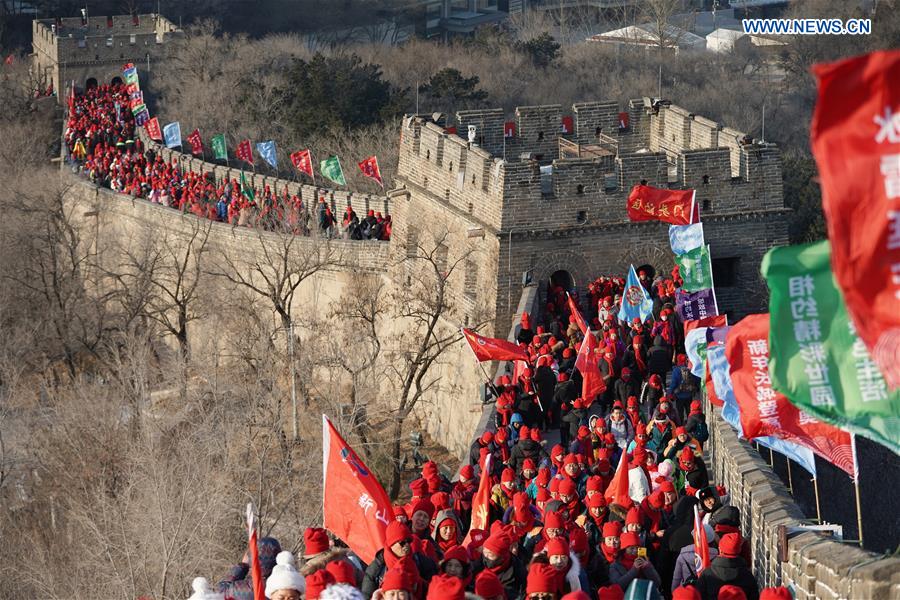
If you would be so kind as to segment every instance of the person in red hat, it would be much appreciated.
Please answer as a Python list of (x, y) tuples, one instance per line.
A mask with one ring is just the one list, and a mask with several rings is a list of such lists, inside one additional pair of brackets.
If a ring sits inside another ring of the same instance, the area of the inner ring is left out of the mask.
[(508, 600), (505, 589), (497, 576), (491, 570), (484, 570), (476, 577), (474, 589), (476, 594), (483, 600)]
[(718, 600), (747, 600), (747, 596), (743, 590), (739, 587), (731, 585), (725, 585), (720, 588), (717, 596)]
[(439, 569), (441, 573), (459, 578), (463, 582), (464, 586), (468, 586), (472, 579), (471, 567), (471, 563), (468, 550), (462, 546), (456, 546), (444, 553), (443, 558), (439, 564)]
[(601, 587), (598, 590), (598, 600), (624, 600), (624, 590), (619, 586), (614, 584)]
[(702, 600), (699, 592), (696, 587), (689, 585), (675, 587), (672, 591), (672, 600)]
[(510, 467), (517, 473), (523, 468), (525, 461), (530, 459), (534, 465), (540, 463), (542, 459), (547, 458), (547, 454), (542, 445), (531, 438), (531, 430), (526, 426), (522, 426), (519, 432), (519, 439), (512, 449), (508, 463)]
[(304, 552), (298, 566), (298, 570), (303, 577), (308, 577), (317, 571), (328, 568), (333, 562), (338, 561), (350, 565), (354, 570), (354, 585), (363, 579), (363, 566), (359, 559), (346, 548), (332, 547), (328, 534), (325, 529), (312, 527), (305, 530), (304, 535)]
[(771, 587), (761, 590), (759, 600), (793, 600), (793, 596), (788, 588), (781, 586), (777, 587)]
[(651, 374), (643, 386), (639, 397), (641, 406), (643, 407), (645, 414), (654, 416), (658, 404), (664, 395), (663, 385), (663, 381), (660, 375), (656, 374)]
[(390, 570), (399, 569), (405, 572), (414, 582), (409, 586), (415, 590), (421, 590), (437, 571), (437, 564), (423, 553), (414, 551), (415, 538), (411, 530), (405, 524), (395, 521), (386, 527), (384, 548), (378, 551), (372, 561), (366, 569), (361, 588), (364, 596), (371, 597), (375, 590), (381, 587), (386, 573)]
[(335, 579), (331, 573), (324, 569), (320, 569), (305, 577), (306, 588), (305, 595), (305, 600), (318, 600), (321, 593), (329, 586), (335, 583)]
[(564, 447), (567, 447), (569, 442), (576, 439), (578, 434), (578, 430), (583, 422), (587, 420), (587, 412), (583, 398), (576, 398), (571, 405), (563, 405), (561, 411), (561, 423), (560, 428), (561, 442)]
[(443, 555), (451, 549), (460, 545), (463, 538), (463, 526), (458, 516), (452, 509), (446, 509), (439, 512), (434, 520), (434, 527), (432, 531), (432, 537), (435, 541), (437, 545), (439, 555)]
[(580, 561), (571, 549), (567, 540), (563, 537), (558, 537), (550, 540), (545, 549), (547, 558), (551, 566), (558, 571), (561, 576), (561, 593), (590, 589), (590, 584), (586, 572), (582, 569)]
[(490, 431), (485, 431), (482, 435), (474, 440), (470, 448), (469, 457), (469, 464), (476, 468), (480, 467), (482, 451), (486, 449), (489, 453), (493, 453), (495, 451), (494, 440), (494, 433)]
[[(417, 575), (414, 573), (411, 574), (400, 567), (390, 569), (385, 575), (382, 582), (380, 588), (374, 591), (371, 600), (413, 600), (413, 595), (419, 588), (417, 585)], [(363, 587), (363, 594), (366, 595), (366, 591)]]
[(683, 490), (689, 486), (695, 490), (698, 490), (709, 486), (709, 477), (705, 463), (702, 458), (694, 453), (690, 447), (685, 446), (678, 456), (678, 468), (674, 475), (674, 479), (676, 488)]
[(697, 394), (700, 388), (700, 379), (691, 372), (687, 362), (687, 356), (684, 354), (677, 354), (675, 360), (675, 364), (672, 369), (668, 391), (675, 399), (675, 404), (679, 417), (686, 419), (689, 412), (689, 406)]
[(661, 585), (660, 576), (647, 558), (638, 555), (641, 543), (638, 533), (627, 531), (620, 535), (620, 551), (615, 561), (610, 567), (610, 581), (620, 586), (623, 590), (627, 590), (632, 581), (636, 579), (646, 579), (652, 581), (658, 589)]
[(756, 580), (744, 559), (740, 556), (743, 544), (743, 537), (738, 533), (728, 533), (719, 538), (718, 549), (719, 555), (711, 561), (710, 566), (702, 572), (697, 581), (697, 587), (704, 600), (717, 600), (721, 588), (730, 585), (740, 588), (746, 596), (747, 600), (759, 600), (759, 591)]
[(709, 429), (706, 420), (706, 416), (702, 411), (702, 404), (698, 399), (691, 402), (687, 419), (685, 423), (685, 428), (689, 435), (690, 435), (702, 444), (707, 442), (709, 438)]
[(674, 430), (672, 439), (668, 443), (663, 453), (665, 459), (677, 460), (678, 456), (685, 447), (690, 448), (696, 455), (702, 455), (702, 444), (697, 440), (690, 436), (685, 426), (677, 426)]
[(498, 531), (485, 540), (482, 550), (482, 557), (474, 563), (474, 572), (491, 571), (501, 582), (508, 598), (518, 598), (521, 590), (526, 580), (526, 572), (518, 557), (511, 552), (512, 541), (506, 533)]
[(668, 403), (664, 402), (660, 402), (647, 426), (648, 439), (646, 445), (647, 449), (659, 453), (666, 447), (673, 436), (675, 427), (674, 422), (670, 419)]
[(459, 517), (462, 523), (466, 524), (470, 522), (471, 516), (471, 507), (473, 498), (478, 486), (478, 481), (475, 477), (474, 468), (470, 465), (463, 465), (459, 471), (459, 476), (450, 493), (450, 498), (452, 503), (452, 507)]
[(621, 401), (617, 400), (613, 404), (612, 409), (606, 419), (607, 430), (614, 435), (617, 445), (624, 451), (634, 439), (635, 435), (634, 428), (630, 420), (625, 413), (624, 406)]
[(558, 571), (553, 567), (545, 562), (534, 561), (530, 566), (527, 577), (526, 590), (525, 598), (528, 600), (558, 600), (560, 596), (560, 588), (561, 582)]

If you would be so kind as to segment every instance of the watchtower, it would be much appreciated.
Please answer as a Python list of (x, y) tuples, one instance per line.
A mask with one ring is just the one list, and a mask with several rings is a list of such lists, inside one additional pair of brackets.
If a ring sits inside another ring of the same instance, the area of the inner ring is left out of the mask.
[(57, 91), (58, 101), (62, 102), (68, 82), (74, 81), (76, 88), (82, 90), (95, 85), (109, 83), (121, 78), (122, 65), (130, 62), (136, 64), (144, 84), (153, 70), (162, 65), (176, 49), (175, 43), (183, 34), (170, 20), (156, 14), (102, 17), (41, 19), (33, 20), (33, 68), (38, 76)]
[(475, 295), (490, 304), (496, 334), (508, 332), (524, 280), (545, 283), (552, 278), (563, 285), (584, 292), (591, 278), (603, 274), (625, 274), (628, 265), (650, 262), (667, 271), (673, 263), (667, 225), (655, 222), (631, 223), (626, 214), (626, 197), (633, 186), (642, 181), (657, 187), (696, 190), (707, 243), (711, 246), (714, 280), (721, 309), (737, 316), (765, 307), (766, 293), (757, 268), (767, 248), (788, 243), (779, 148), (664, 101), (641, 97), (620, 108), (615, 102), (584, 102), (573, 105), (569, 114), (559, 105), (519, 107), (511, 118), (498, 109), (463, 111), (457, 115), (458, 130), (473, 141), (465, 140), (426, 117), (412, 116), (404, 119), (394, 204), (394, 252), (401, 252), (418, 237), (423, 227), (442, 227), (451, 233), (445, 253), (452, 259), (478, 248), (476, 272), (459, 276), (451, 285), (461, 299), (460, 322), (467, 318), (465, 297)]

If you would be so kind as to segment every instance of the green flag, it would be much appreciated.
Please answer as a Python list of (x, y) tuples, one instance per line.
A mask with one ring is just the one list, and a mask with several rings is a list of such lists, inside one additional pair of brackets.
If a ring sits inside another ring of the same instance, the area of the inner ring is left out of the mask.
[(770, 353), (769, 370), (773, 388), (788, 397), (793, 404), (822, 420), (885, 445), (900, 455), (900, 391), (890, 391), (862, 341), (858, 338), (847, 312), (843, 297), (836, 285), (830, 264), (830, 245), (827, 240), (813, 244), (775, 248), (769, 251), (763, 259), (761, 269), (770, 289)]
[(340, 162), (337, 156), (332, 156), (320, 162), (320, 170), (323, 176), (339, 185), (346, 185), (346, 183)]
[(679, 267), (679, 273), (684, 282), (682, 288), (685, 291), (691, 292), (713, 288), (713, 285), (710, 257), (708, 246), (701, 246), (688, 252), (675, 257), (676, 263)]
[(224, 134), (219, 134), (212, 137), (211, 144), (213, 151), (215, 159), (227, 160), (227, 148)]
[(255, 194), (252, 185), (249, 185), (245, 178), (244, 172), (241, 170), (240, 181), (241, 192), (248, 200), (253, 201), (255, 200)]

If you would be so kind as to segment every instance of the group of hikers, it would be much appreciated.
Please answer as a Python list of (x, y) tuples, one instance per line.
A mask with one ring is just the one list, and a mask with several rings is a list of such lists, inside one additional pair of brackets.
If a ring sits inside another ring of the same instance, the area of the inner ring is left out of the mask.
[(324, 196), (320, 196), (317, 205), (310, 210), (297, 193), (290, 193), (287, 184), (280, 192), (267, 184), (261, 190), (250, 187), (238, 178), (225, 178), (217, 182), (212, 172), (200, 173), (185, 169), (174, 159), (170, 164), (158, 153), (146, 147), (136, 132), (136, 124), (130, 109), (129, 94), (123, 84), (108, 84), (90, 88), (70, 99), (68, 120), (64, 138), (69, 162), (95, 184), (204, 218), (243, 227), (252, 227), (309, 236), (315, 228), (323, 236), (359, 240), (389, 240), (391, 236), (391, 216), (371, 209), (361, 218), (348, 203), (340, 222)]
[[(468, 463), (453, 472), (428, 460), (408, 486), (410, 499), (394, 506), (382, 548), (367, 565), (330, 531), (310, 526), (303, 535), (303, 553), (295, 557), (270, 537), (259, 541), (259, 552), (267, 598), (278, 600), (353, 598), (384, 600), (581, 600), (664, 599), (679, 600), (791, 600), (791, 590), (781, 587), (760, 590), (750, 568), (750, 544), (741, 534), (742, 516), (723, 487), (712, 485), (703, 457), (703, 445), (710, 438), (698, 385), (683, 354), (683, 325), (673, 318), (673, 297), (678, 278), (654, 278), (646, 268), (638, 275), (654, 301), (653, 313), (645, 322), (620, 322), (616, 314), (625, 282), (617, 278), (600, 278), (589, 285), (589, 299), (581, 309), (591, 329), (583, 333), (563, 287), (550, 283), (540, 326), (532, 328), (530, 315), (523, 313), (518, 340), (531, 359), (495, 381), (496, 411), (492, 425), (472, 442)], [(215, 586), (198, 577), (191, 600), (252, 599), (249, 565), (242, 562)], [(592, 360), (599, 362), (606, 389), (591, 398), (584, 398), (575, 357), (585, 335), (595, 335), (599, 343)], [(627, 494), (611, 493), (617, 468), (627, 477)], [(476, 497), (483, 475), (490, 491), (489, 508)], [(706, 568), (700, 555), (709, 551)]]

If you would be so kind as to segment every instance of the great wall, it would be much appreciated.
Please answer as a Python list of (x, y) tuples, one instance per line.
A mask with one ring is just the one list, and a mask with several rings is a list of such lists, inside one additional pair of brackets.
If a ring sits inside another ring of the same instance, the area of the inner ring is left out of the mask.
[[(414, 115), (404, 119), (397, 179), (386, 196), (339, 191), (248, 173), (254, 187), (288, 188), (310, 206), (323, 196), (337, 215), (350, 203), (356, 210), (372, 208), (394, 215), (392, 242), (331, 240), (341, 260), (303, 285), (294, 300), (297, 311), (336, 302), (352, 278), (366, 273), (393, 285), (403, 285), (406, 249), (423, 236), (444, 232), (448, 261), (469, 252), (472, 257), (451, 283), (458, 310), (448, 316), (448, 326), (460, 327), (483, 308), (489, 315), (485, 333), (515, 339), (519, 312), (541, 313), (549, 277), (562, 274), (580, 291), (595, 274), (623, 272), (629, 263), (654, 262), (664, 267), (667, 229), (659, 223), (629, 223), (624, 208), (628, 190), (639, 181), (663, 187), (696, 189), (708, 244), (719, 263), (713, 270), (729, 278), (716, 283), (720, 305), (736, 318), (765, 306), (766, 293), (757, 268), (766, 249), (788, 241), (778, 148), (664, 101), (640, 98), (623, 108), (609, 102), (585, 102), (572, 106), (573, 131), (561, 134), (562, 106), (519, 107), (515, 112), (516, 135), (507, 139), (503, 125), (509, 119), (502, 109), (463, 111), (456, 116), (459, 132), (475, 125), (475, 142), (466, 141), (429, 117)], [(880, 556), (799, 528), (809, 523), (779, 479), (748, 443), (740, 440), (715, 409), (711, 409), (710, 461), (716, 480), (726, 485), (743, 515), (742, 529), (752, 542), (755, 574), (762, 585), (792, 585), (798, 599), (900, 599), (900, 558)], [(172, 24), (153, 15), (140, 15), (141, 23), (157, 23), (152, 30), (135, 35), (129, 18), (100, 33), (112, 41), (92, 49), (50, 32), (52, 21), (34, 21), (36, 61), (51, 72), (56, 86), (74, 78), (77, 87), (114, 78), (124, 59), (141, 64), (140, 53), (117, 52), (118, 48), (145, 46), (157, 69), (165, 57), (161, 49), (181, 35)], [(138, 240), (159, 228), (189, 237), (197, 217), (94, 186), (64, 169), (61, 175), (71, 183), (67, 198), (70, 207), (94, 232), (99, 256), (123, 240)], [(436, 366), (441, 383), (416, 416), (435, 440), (461, 457), (466, 456), (470, 440), (490, 424), (493, 407), (480, 403), (482, 381), (462, 343)], [(213, 222), (211, 240), (216, 251), (251, 253), (276, 235)], [(212, 174), (217, 181), (236, 176), (237, 171), (161, 147), (141, 132), (145, 145), (190, 170)], [(191, 325), (202, 344), (215, 343), (215, 324), (202, 319)], [(316, 238), (299, 238), (296, 247), (320, 243)], [(620, 111), (629, 114), (629, 127), (619, 127)]]

